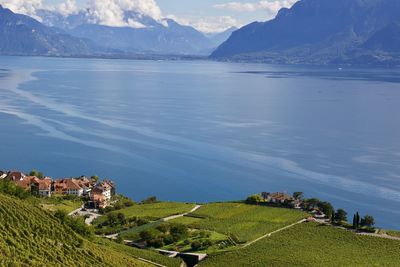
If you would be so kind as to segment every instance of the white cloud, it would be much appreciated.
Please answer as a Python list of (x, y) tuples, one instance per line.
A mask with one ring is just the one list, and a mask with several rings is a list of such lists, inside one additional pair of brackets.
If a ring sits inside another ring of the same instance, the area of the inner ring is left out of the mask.
[(66, 0), (66, 1), (59, 4), (54, 7), (54, 10), (63, 15), (66, 16), (73, 14), (75, 14), (79, 12), (79, 9), (77, 5), (75, 0)]
[(124, 11), (134, 11), (139, 13), (145, 15), (149, 16), (159, 21), (162, 17), (160, 8), (154, 0), (104, 0), (100, 1), (96, 0), (90, 0), (88, 3), (88, 9), (89, 15), (92, 23), (96, 23), (104, 25), (121, 27), (119, 26), (128, 26), (137, 28), (144, 27), (144, 25), (132, 19), (126, 20), (124, 16)]
[(167, 17), (174, 20), (183, 25), (191, 26), (202, 32), (206, 33), (210, 33), (221, 32), (231, 27), (239, 27), (243, 25), (236, 20), (236, 19), (230, 16), (218, 16), (196, 17), (179, 17), (172, 15), (168, 15)]
[(291, 7), (294, 3), (298, 1), (299, 0), (264, 0), (257, 2), (253, 3), (231, 2), (222, 4), (218, 4), (214, 5), (214, 8), (221, 9), (226, 9), (241, 12), (253, 12), (259, 10), (265, 10), (270, 14), (275, 14), (282, 8), (287, 7)]
[(40, 20), (41, 19), (36, 16), (36, 10), (44, 7), (42, 0), (28, 0), (30, 1), (24, 0), (0, 0), (0, 4), (4, 7), (9, 9), (16, 13), (24, 14), (35, 18)]

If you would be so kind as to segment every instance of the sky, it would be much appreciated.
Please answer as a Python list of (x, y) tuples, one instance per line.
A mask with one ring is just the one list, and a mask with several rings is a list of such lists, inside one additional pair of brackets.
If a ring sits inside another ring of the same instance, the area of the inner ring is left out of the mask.
[(114, 26), (130, 26), (134, 27), (139, 25), (133, 23), (128, 25), (124, 22), (118, 20), (118, 14), (123, 10), (138, 10), (143, 13), (157, 19), (166, 18), (172, 18), (179, 22), (179, 23), (192, 26), (203, 32), (219, 32), (233, 26), (239, 27), (255, 21), (265, 21), (273, 18), (281, 7), (291, 7), (298, 0), (190, 0), (0, 0), (0, 3), (16, 12), (28, 15), (35, 16), (35, 10), (44, 6), (48, 8), (55, 9), (66, 15), (79, 9), (85, 7), (94, 7), (96, 17), (98, 22), (105, 25)]

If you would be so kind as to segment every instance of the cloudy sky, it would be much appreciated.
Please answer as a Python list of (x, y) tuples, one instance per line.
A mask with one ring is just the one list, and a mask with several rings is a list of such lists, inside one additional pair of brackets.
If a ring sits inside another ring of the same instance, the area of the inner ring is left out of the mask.
[(110, 24), (110, 26), (118, 26), (118, 22), (115, 17), (122, 10), (136, 10), (156, 18), (162, 18), (169, 17), (174, 19), (183, 24), (191, 25), (204, 32), (214, 32), (221, 31), (232, 26), (239, 27), (254, 21), (264, 21), (273, 18), (281, 7), (289, 7), (298, 0), (236, 0), (232, 1), (228, 0), (0, 0), (0, 3), (16, 12), (23, 13), (29, 15), (34, 15), (34, 10), (45, 6), (48, 8), (54, 8), (66, 14), (74, 12), (81, 7), (96, 6), (98, 14), (104, 24)]

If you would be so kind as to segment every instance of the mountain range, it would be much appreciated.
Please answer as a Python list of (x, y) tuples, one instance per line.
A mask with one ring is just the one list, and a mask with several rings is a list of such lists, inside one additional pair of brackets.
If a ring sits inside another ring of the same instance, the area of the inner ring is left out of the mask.
[(222, 60), (257, 61), (280, 63), (314, 63), (318, 64), (341, 63), (374, 64), (400, 64), (400, 54), (400, 0), (300, 0), (290, 8), (281, 9), (274, 19), (266, 22), (254, 22), (234, 32), (229, 39), (216, 49), (212, 54), (212, 58)]
[(0, 7), (0, 53), (14, 55), (90, 56), (107, 56), (128, 57), (141, 55), (146, 58), (150, 55), (207, 56), (211, 54), (210, 58), (217, 60), (266, 62), (271, 63), (343, 64), (400, 65), (400, 0), (300, 0), (290, 8), (282, 8), (274, 19), (264, 22), (254, 22), (239, 29), (231, 28), (222, 33), (212, 34), (205, 34), (192, 27), (181, 25), (172, 19), (164, 18), (155, 18), (133, 11), (124, 11), (122, 25), (108, 26), (95, 19), (91, 10), (87, 9), (67, 16), (50, 10), (36, 10), (36, 16), (40, 21), (27, 16), (13, 13), (11, 10)]
[(0, 53), (4, 54), (15, 55), (86, 55), (94, 52), (89, 41), (74, 37), (59, 29), (47, 27), (31, 17), (14, 13), (8, 9), (5, 9), (0, 6)]
[(46, 10), (36, 10), (36, 17), (40, 18), (41, 22), (27, 16), (14, 13), (10, 10), (0, 6), (0, 53), (4, 54), (33, 55), (80, 55), (84, 56), (99, 55), (114, 55), (125, 56), (141, 54), (162, 55), (200, 55), (207, 56), (220, 44), (228, 38), (233, 29), (229, 29), (225, 32), (208, 36), (192, 27), (182, 25), (171, 19), (157, 19), (132, 11), (125, 11), (124, 16), (124, 26), (107, 26), (97, 22), (91, 16), (90, 10), (83, 10), (75, 14), (65, 16), (54, 11)]

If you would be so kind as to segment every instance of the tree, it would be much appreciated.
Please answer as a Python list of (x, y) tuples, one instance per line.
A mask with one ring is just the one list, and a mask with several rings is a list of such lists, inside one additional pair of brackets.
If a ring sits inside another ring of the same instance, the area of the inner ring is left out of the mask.
[(141, 204), (148, 204), (157, 203), (158, 201), (156, 197), (154, 196), (150, 196), (152, 197), (149, 197), (141, 202), (143, 203)]
[(332, 209), (331, 222), (334, 223), (336, 218), (335, 213), (334, 209), (333, 211)]
[(154, 230), (150, 229), (151, 230), (145, 230), (139, 233), (140, 238), (145, 241), (148, 242), (156, 238), (157, 238), (157, 234)]
[(93, 175), (92, 177), (91, 175), (91, 180), (95, 182), (96, 184), (99, 180), (99, 176), (95, 175)]
[(319, 208), (324, 214), (330, 218), (331, 218), (333, 210), (334, 210), (333, 206), (328, 202), (321, 202), (317, 204)]
[(195, 251), (198, 250), (202, 247), (202, 244), (198, 241), (193, 241), (191, 244), (192, 251), (193, 250)]
[(342, 209), (338, 209), (335, 214), (335, 220), (338, 222), (346, 222), (347, 220), (347, 213), (346, 211)]
[(170, 228), (170, 233), (173, 237), (175, 241), (177, 241), (184, 238), (188, 236), (188, 228), (186, 225), (180, 224), (172, 224)]
[(360, 226), (360, 217), (359, 212), (355, 212), (357, 213), (353, 216), (353, 227), (354, 229), (358, 229)]
[(261, 195), (265, 202), (268, 198), (269, 196), (269, 193), (267, 192), (262, 192)]
[(30, 172), (30, 176), (34, 176), (40, 179), (43, 179), (44, 177), (43, 173), (38, 171), (35, 169), (34, 169)]
[(369, 215), (365, 215), (364, 218), (361, 219), (361, 226), (372, 227), (375, 225), (375, 221), (374, 217)]
[(257, 204), (261, 202), (262, 201), (262, 197), (260, 195), (256, 194), (251, 196), (250, 196), (246, 199), (246, 203), (249, 204)]
[(297, 200), (301, 200), (303, 198), (304, 194), (303, 192), (294, 192), (293, 194), (293, 198), (295, 198)]

